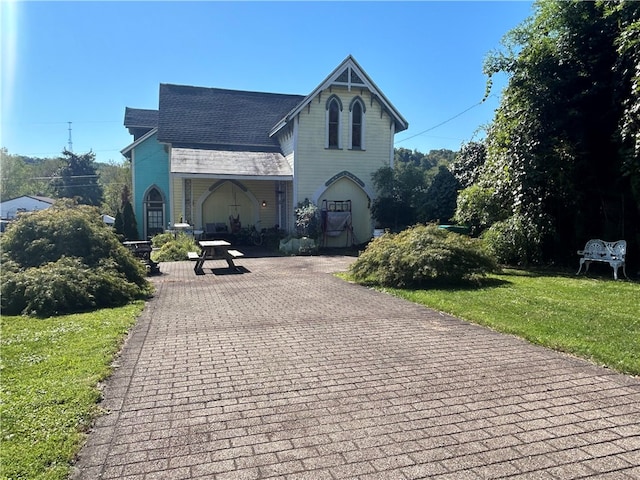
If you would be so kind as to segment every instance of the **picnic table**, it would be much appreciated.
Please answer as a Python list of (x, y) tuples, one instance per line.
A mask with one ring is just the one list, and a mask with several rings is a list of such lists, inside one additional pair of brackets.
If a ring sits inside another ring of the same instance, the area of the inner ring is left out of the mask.
[(203, 267), (206, 260), (226, 260), (229, 269), (238, 270), (238, 267), (234, 264), (234, 259), (243, 256), (243, 253), (231, 248), (231, 244), (224, 240), (203, 240), (198, 242), (202, 250), (201, 254), (194, 252), (188, 252), (188, 256), (190, 260), (195, 260), (194, 271), (196, 274), (200, 275), (204, 274)]
[(160, 272), (159, 265), (151, 259), (152, 245), (152, 241), (126, 241), (122, 244), (129, 249), (133, 255), (139, 259), (145, 266), (148, 272), (152, 274)]

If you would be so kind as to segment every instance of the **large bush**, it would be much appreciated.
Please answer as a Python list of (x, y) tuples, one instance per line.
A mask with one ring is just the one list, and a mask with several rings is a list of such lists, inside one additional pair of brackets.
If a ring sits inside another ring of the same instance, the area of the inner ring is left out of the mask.
[(433, 225), (417, 225), (397, 234), (388, 233), (372, 241), (351, 267), (350, 271), (356, 281), (366, 281), (383, 286), (396, 287), (420, 287), (435, 283), (455, 283), (479, 277), (497, 269), (496, 262), (484, 249), (480, 240), (450, 232)]
[(23, 314), (38, 316), (47, 316), (125, 304), (134, 299), (143, 297), (151, 293), (151, 287), (146, 278), (145, 268), (118, 240), (112, 229), (104, 224), (96, 208), (63, 202), (43, 211), (22, 215), (1, 238), (3, 272), (0, 285), (2, 313), (10, 315)]
[(541, 251), (542, 235), (538, 226), (528, 218), (522, 215), (514, 215), (503, 221), (496, 222), (487, 230), (482, 233), (481, 237), (484, 241), (489, 251), (500, 263), (504, 264), (525, 266), (530, 264), (539, 262), (541, 258)]
[(152, 259), (157, 262), (182, 261), (187, 259), (187, 252), (192, 251), (200, 252), (200, 248), (192, 237), (183, 232), (179, 232), (175, 234), (169, 233), (158, 234), (152, 238), (152, 243), (156, 250), (152, 253)]

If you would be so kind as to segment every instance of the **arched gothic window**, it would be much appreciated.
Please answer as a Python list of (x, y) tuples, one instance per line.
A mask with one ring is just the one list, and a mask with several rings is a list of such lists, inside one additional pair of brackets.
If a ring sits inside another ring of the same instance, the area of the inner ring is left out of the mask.
[(341, 122), (341, 117), (342, 105), (338, 97), (334, 95), (327, 100), (326, 108), (327, 112), (326, 116), (327, 122), (327, 126), (326, 148), (341, 148), (341, 140), (340, 136)]
[(365, 116), (366, 108), (361, 100), (357, 96), (352, 102), (350, 106), (349, 119), (350, 117), (350, 131), (349, 148), (354, 149), (365, 149)]

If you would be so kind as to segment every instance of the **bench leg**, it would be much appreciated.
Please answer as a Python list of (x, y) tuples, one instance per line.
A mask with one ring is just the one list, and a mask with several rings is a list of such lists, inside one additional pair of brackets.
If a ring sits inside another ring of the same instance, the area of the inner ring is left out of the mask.
[(588, 272), (590, 261), (584, 259), (580, 259), (580, 263), (578, 272), (576, 274), (577, 276), (581, 272), (583, 265), (586, 265), (585, 272), (586, 273)]

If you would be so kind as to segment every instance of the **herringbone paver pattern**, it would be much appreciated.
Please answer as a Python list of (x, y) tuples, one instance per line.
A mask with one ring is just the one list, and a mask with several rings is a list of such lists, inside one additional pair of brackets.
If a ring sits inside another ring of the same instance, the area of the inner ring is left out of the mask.
[(130, 336), (115, 372), (106, 385), (103, 406), (110, 412), (98, 420), (78, 461), (74, 477), (79, 480), (110, 479), (335, 479), (568, 479), (581, 478), (640, 479), (640, 382), (636, 379), (479, 327), (364, 287), (349, 284), (328, 273), (346, 269), (351, 257), (244, 258), (240, 263), (250, 271), (242, 275), (194, 275), (190, 262), (162, 264), (162, 275), (154, 279), (158, 289)]

